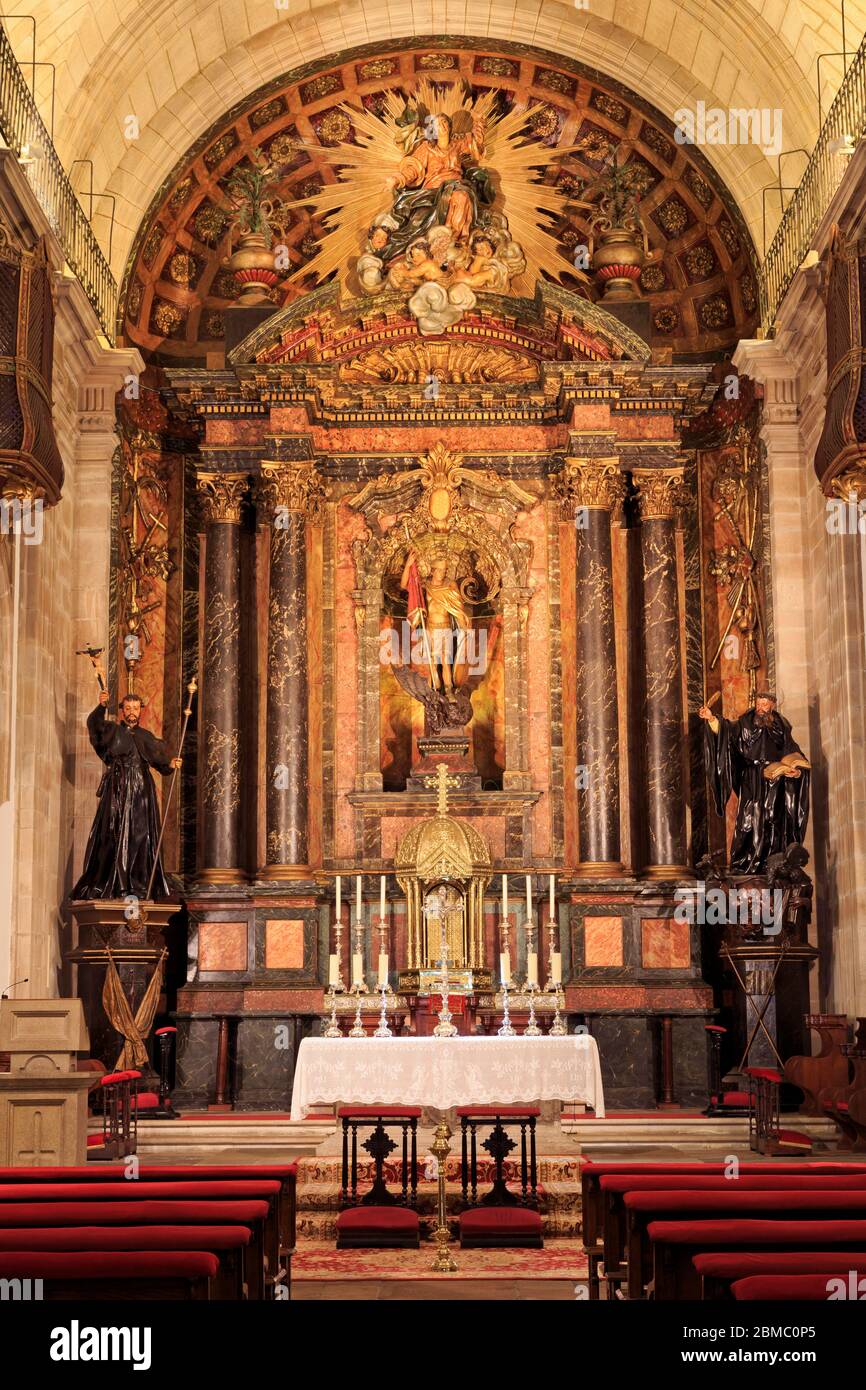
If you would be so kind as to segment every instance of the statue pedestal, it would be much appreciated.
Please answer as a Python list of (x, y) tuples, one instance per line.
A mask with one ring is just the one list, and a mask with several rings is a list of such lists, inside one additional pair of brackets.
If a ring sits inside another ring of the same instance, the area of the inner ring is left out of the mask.
[(134, 1017), (166, 944), (164, 934), (169, 921), (180, 909), (180, 903), (170, 901), (140, 902), (141, 918), (130, 918), (131, 904), (122, 900), (83, 900), (72, 902), (71, 909), (79, 929), (79, 943), (76, 949), (66, 954), (66, 960), (88, 968), (79, 972), (79, 993), (83, 1001), (92, 1043), (92, 1055), (99, 1058), (111, 1071), (116, 1065), (124, 1040), (107, 1019), (101, 1002), (109, 949)]
[(87, 1154), (87, 1093), (94, 1074), (76, 1072), (77, 1052), (89, 1050), (88, 1036), (80, 999), (24, 1000), (0, 1000), (0, 1050), (10, 1054), (10, 1072), (0, 1074), (0, 1166), (32, 1167), (84, 1164)]
[(417, 744), (422, 758), (413, 768), (407, 780), (407, 790), (424, 791), (435, 787), (438, 768), (443, 764), (451, 780), (448, 784), (460, 790), (475, 791), (481, 788), (481, 779), (470, 756), (471, 736), (463, 728), (420, 737)]

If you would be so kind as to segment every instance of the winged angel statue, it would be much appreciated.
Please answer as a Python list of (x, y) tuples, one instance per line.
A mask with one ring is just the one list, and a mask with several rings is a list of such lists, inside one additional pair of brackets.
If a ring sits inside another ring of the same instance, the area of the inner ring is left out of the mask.
[(531, 111), (524, 107), (499, 115), (495, 90), (474, 97), (467, 84), (436, 87), (425, 78), (408, 101), (398, 90), (386, 92), (383, 117), (347, 105), (342, 108), (354, 125), (357, 143), (315, 147), (317, 155), (340, 171), (337, 181), (296, 205), (312, 208), (325, 218), (326, 230), (316, 255), (291, 278), (315, 272), (320, 281), (348, 267), (348, 287), (365, 296), (390, 291), (408, 295), (408, 305), (423, 335), (440, 334), (476, 305), (476, 291), (517, 292), (533, 285), (543, 267), (554, 276), (573, 266), (558, 262), (546, 220), (564, 212), (563, 198), (555, 188), (536, 181), (535, 172), (570, 152), (570, 147), (550, 149), (525, 137)]

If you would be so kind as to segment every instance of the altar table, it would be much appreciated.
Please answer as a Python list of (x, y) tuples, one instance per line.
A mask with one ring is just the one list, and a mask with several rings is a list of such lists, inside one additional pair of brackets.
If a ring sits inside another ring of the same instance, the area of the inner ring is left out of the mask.
[(598, 1049), (595, 1040), (586, 1033), (566, 1036), (516, 1037), (465, 1036), (452, 1038), (410, 1037), (349, 1039), (305, 1038), (300, 1045), (296, 1061), (290, 1119), (299, 1121), (312, 1105), (325, 1103), (424, 1106), (442, 1110), (470, 1104), (517, 1104), (535, 1101), (583, 1101), (602, 1119), (605, 1113)]

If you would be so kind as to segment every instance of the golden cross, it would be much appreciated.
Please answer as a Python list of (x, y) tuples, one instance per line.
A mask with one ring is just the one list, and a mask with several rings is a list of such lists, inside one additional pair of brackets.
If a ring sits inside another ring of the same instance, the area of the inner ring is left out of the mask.
[(446, 815), (448, 810), (447, 793), (447, 787), (459, 787), (460, 783), (459, 778), (448, 776), (447, 767), (441, 762), (437, 768), (436, 775), (438, 783), (437, 791), (438, 797), (437, 814)]

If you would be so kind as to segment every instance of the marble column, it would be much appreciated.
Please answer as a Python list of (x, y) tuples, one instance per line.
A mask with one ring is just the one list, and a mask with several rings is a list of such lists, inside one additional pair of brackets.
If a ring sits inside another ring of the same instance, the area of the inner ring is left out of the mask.
[(642, 729), (644, 752), (647, 837), (645, 875), (664, 879), (686, 871), (687, 844), (684, 763), (684, 722), (680, 600), (677, 569), (677, 515), (685, 502), (682, 466), (634, 470), (633, 477), (638, 493), (641, 530), (642, 616), (645, 684)]
[(240, 710), (240, 527), (242, 501), (248, 485), (247, 473), (202, 472), (197, 475), (197, 487), (202, 497), (205, 522), (204, 630), (201, 679), (201, 747), (199, 761), (202, 818), (199, 828), (199, 880), (206, 883), (237, 883), (245, 877), (241, 864), (239, 728)]
[(621, 872), (619, 726), (611, 526), (619, 511), (627, 487), (615, 458), (566, 459), (558, 484), (564, 513), (575, 521), (576, 632), (576, 771), (578, 846), (577, 874), (594, 875)]
[(270, 567), (267, 650), (266, 819), (266, 862), (260, 876), (271, 880), (297, 877), (308, 873), (308, 738), (307, 575), (306, 542), (307, 520), (318, 521), (325, 492), (313, 463), (262, 462), (257, 499), (260, 517), (270, 528)]

